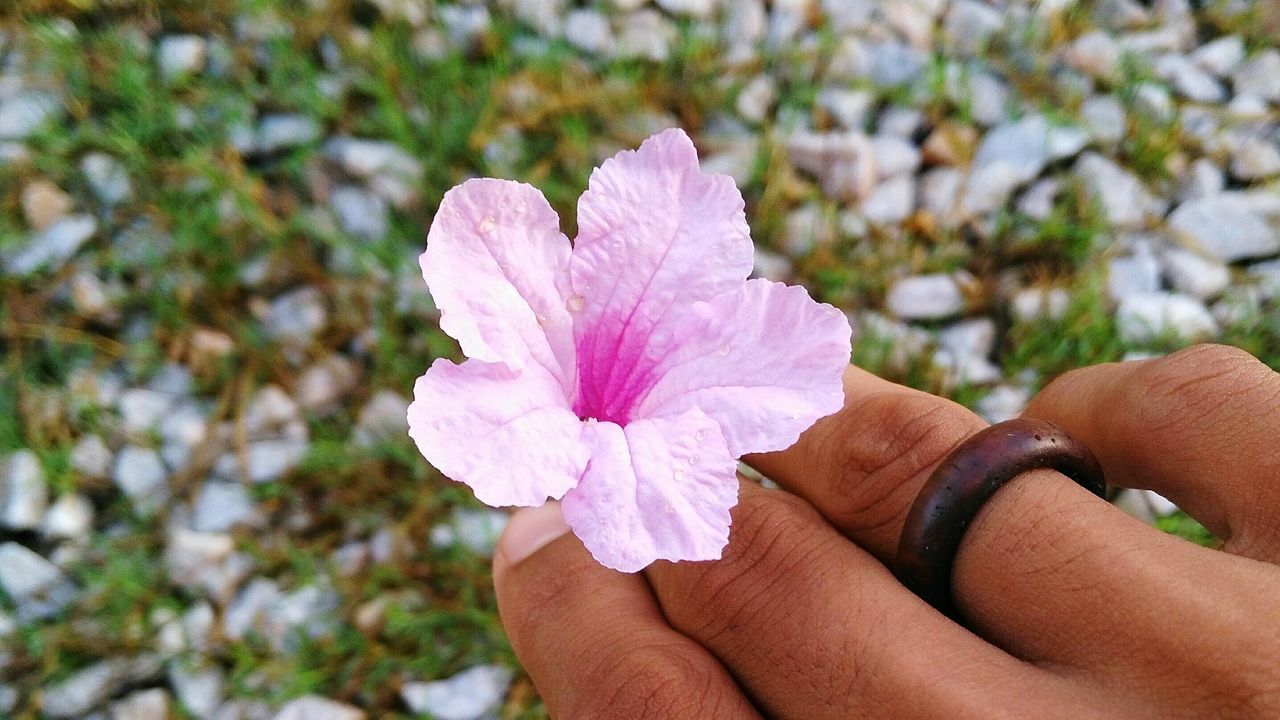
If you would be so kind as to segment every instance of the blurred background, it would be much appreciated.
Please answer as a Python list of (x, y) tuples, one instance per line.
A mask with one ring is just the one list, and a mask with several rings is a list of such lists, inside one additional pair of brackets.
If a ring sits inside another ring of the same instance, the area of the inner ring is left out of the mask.
[[(746, 198), (759, 275), (795, 283), (847, 311), (856, 329), (854, 362), (890, 378), (954, 398), (994, 421), (1013, 416), (1043, 383), (1076, 366), (1163, 353), (1201, 339), (1236, 344), (1280, 366), (1280, 4), (1264, 0), (510, 0), (440, 3), (418, 0), (5, 0), (0, 20), (0, 717), (122, 720), (436, 718), (440, 720), (539, 718), (546, 714), (506, 643), (495, 610), (487, 562), (506, 517), (432, 471), (407, 439), (404, 415), (414, 378), (457, 346), (441, 332), (415, 262), (436, 206), (447, 188), (477, 174), (522, 179), (544, 190), (574, 235), (573, 209), (592, 166), (664, 127), (683, 126), (695, 139), (707, 170), (733, 175)], [(1215, 540), (1157, 495), (1128, 493), (1116, 501), (1148, 522), (1207, 544)]]

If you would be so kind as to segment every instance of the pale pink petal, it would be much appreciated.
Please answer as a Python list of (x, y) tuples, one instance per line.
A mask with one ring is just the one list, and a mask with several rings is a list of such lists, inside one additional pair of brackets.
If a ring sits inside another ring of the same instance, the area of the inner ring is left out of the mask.
[(590, 452), (583, 440), (582, 423), (570, 409), (557, 380), (535, 364), (517, 372), (506, 365), (469, 360), (459, 365), (440, 358), (417, 380), (408, 413), (409, 433), (426, 459), (444, 475), (470, 486), (479, 500), (491, 506), (539, 506), (549, 498), (558, 499), (578, 482), (587, 464)]
[(566, 521), (599, 563), (624, 572), (636, 572), (658, 559), (677, 560), (717, 560), (728, 540), (731, 508), (737, 503), (736, 460), (729, 453), (716, 423), (696, 409), (682, 414), (655, 420), (640, 420), (621, 427), (613, 423), (589, 421), (584, 425), (584, 439), (591, 449), (591, 460), (578, 486), (565, 495), (561, 507)]
[(470, 180), (446, 192), (429, 232), (426, 249), (419, 258), (422, 272), (441, 315), (440, 328), (459, 341), (463, 353), (472, 359), (504, 363), (516, 371), (532, 363), (543, 367), (559, 381), (564, 394), (571, 397), (576, 385), (576, 367), (571, 314), (566, 305), (570, 287), (568, 269), (571, 245), (559, 229), (558, 217), (539, 190), (527, 184), (486, 178)]
[(709, 300), (742, 284), (752, 268), (752, 248), (741, 195), (729, 176), (701, 174), (695, 148), (683, 132), (674, 128), (646, 140), (638, 150), (622, 152), (594, 171), (578, 207), (579, 229), (570, 264), (574, 299), (580, 392), (575, 408), (581, 416), (624, 423), (635, 394), (633, 376), (644, 375), (672, 338), (654, 337), (654, 328), (667, 314), (681, 312), (696, 301)]
[(788, 448), (813, 422), (840, 409), (844, 399), (841, 378), (850, 360), (850, 326), (844, 314), (832, 306), (813, 301), (803, 287), (753, 279), (737, 291), (694, 306), (671, 331), (680, 340), (653, 369), (656, 380), (631, 415), (637, 418), (668, 417), (696, 407), (718, 422), (733, 456)]

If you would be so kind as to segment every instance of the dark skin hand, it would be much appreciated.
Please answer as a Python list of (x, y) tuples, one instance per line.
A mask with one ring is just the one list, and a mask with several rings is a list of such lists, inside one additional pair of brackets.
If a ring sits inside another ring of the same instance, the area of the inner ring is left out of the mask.
[(964, 537), (954, 568), (953, 593), (964, 625), (953, 622), (910, 593), (889, 571), (906, 511), (929, 473), (953, 447), (987, 424), (960, 405), (848, 369), (844, 410), (817, 423), (789, 450), (745, 459), (786, 491), (743, 482), (728, 545), (721, 561), (654, 565), (634, 576), (600, 567), (563, 525), (554, 504), (515, 516), (499, 544), (493, 569), (502, 619), (516, 651), (556, 720), (620, 719), (875, 718), (1280, 718), (1280, 376), (1241, 350), (1200, 345), (1162, 359), (1091, 367), (1066, 374), (1048, 386), (1023, 414), (1057, 423), (1096, 453), (1112, 486), (1153, 489), (1174, 501), (1225, 542), (1217, 551), (1160, 532), (1120, 512), (1053, 470), (1032, 471), (1013, 480), (985, 505)]

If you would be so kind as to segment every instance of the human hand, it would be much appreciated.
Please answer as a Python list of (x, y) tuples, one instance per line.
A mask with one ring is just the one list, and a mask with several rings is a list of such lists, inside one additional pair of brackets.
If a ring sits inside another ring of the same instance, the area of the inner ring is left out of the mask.
[(790, 450), (746, 459), (789, 493), (743, 482), (723, 560), (698, 563), (656, 563), (639, 575), (621, 574), (598, 565), (562, 523), (555, 503), (516, 514), (498, 545), (493, 572), (502, 619), (516, 651), (555, 719), (744, 718), (1280, 717), (1280, 376), (1244, 352), (1220, 346), (1198, 346), (1162, 359), (1092, 367), (1065, 374), (1034, 399), (1024, 415), (1054, 422), (1095, 452), (1111, 485), (1152, 489), (1168, 497), (1225, 541), (1218, 552), (1157, 531), (1126, 515), (1053, 470), (1022, 474), (987, 502), (967, 531), (954, 564), (952, 594), (967, 629), (937, 612), (902, 586), (890, 571), (906, 511), (938, 461), (987, 423), (957, 404), (850, 369), (845, 375), (846, 405), (840, 413), (817, 422)]

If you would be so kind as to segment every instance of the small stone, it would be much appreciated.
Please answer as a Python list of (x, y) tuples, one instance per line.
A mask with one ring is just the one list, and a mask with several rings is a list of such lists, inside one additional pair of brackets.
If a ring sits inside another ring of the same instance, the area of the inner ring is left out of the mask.
[(38, 233), (46, 230), (57, 221), (69, 213), (73, 206), (71, 197), (50, 181), (40, 179), (29, 183), (24, 187), (21, 199), (22, 208), (27, 227)]
[(239, 483), (223, 482), (211, 480), (203, 485), (195, 500), (191, 522), (192, 529), (198, 532), (226, 532), (243, 525), (257, 525), (262, 519), (245, 487)]
[(861, 132), (821, 133), (800, 131), (792, 134), (786, 141), (788, 156), (795, 166), (812, 174), (818, 178), (828, 196), (840, 200), (855, 200), (866, 195), (873, 189), (875, 181), (875, 164), (874, 153), (870, 141)]
[(1113, 145), (1123, 139), (1126, 129), (1126, 118), (1123, 104), (1113, 95), (1096, 95), (1085, 100), (1081, 108), (1081, 117), (1094, 139), (1103, 145)]
[(959, 170), (948, 167), (941, 167), (929, 171), (922, 175), (919, 190), (919, 201), (921, 208), (930, 213), (939, 226), (945, 229), (957, 227), (961, 220), (958, 210), (960, 191), (964, 181), (964, 173)]
[(1226, 289), (1230, 283), (1230, 272), (1226, 265), (1220, 262), (1181, 248), (1170, 248), (1161, 255), (1165, 275), (1174, 289), (1185, 294), (1204, 300), (1214, 297)]
[(120, 290), (110, 287), (91, 271), (77, 271), (69, 282), (74, 310), (83, 317), (107, 321), (118, 318), (115, 305)]
[(867, 221), (879, 226), (887, 226), (902, 222), (914, 211), (916, 188), (914, 177), (910, 175), (903, 175), (880, 182), (869, 195), (861, 201), (860, 208)]
[(1137, 293), (1152, 293), (1159, 290), (1161, 269), (1158, 261), (1147, 244), (1143, 243), (1138, 246), (1132, 255), (1113, 258), (1108, 262), (1108, 293), (1113, 301), (1121, 301), (1127, 295)]
[(101, 152), (90, 152), (83, 157), (80, 164), (82, 172), (89, 186), (102, 205), (109, 208), (130, 199), (133, 195), (133, 189), (126, 167), (116, 158)]
[(142, 388), (132, 388), (120, 394), (118, 407), (125, 430), (131, 434), (140, 434), (150, 432), (168, 412), (175, 402), (175, 398), (170, 394)]
[(369, 447), (382, 442), (400, 441), (406, 437), (408, 432), (407, 413), (409, 401), (391, 390), (381, 390), (374, 394), (361, 410), (354, 431), (354, 441), (358, 446)]
[(1168, 217), (1168, 226), (1177, 235), (1215, 258), (1228, 263), (1244, 259), (1272, 255), (1280, 252), (1280, 229), (1270, 224), (1258, 213), (1249, 197), (1240, 193), (1223, 193), (1216, 195), (1190, 200), (1179, 205)]
[(1058, 319), (1063, 317), (1070, 305), (1070, 294), (1063, 288), (1026, 287), (1014, 293), (1010, 301), (1010, 307), (1013, 317), (1020, 322), (1032, 322), (1043, 318)]
[(296, 388), (297, 402), (302, 409), (314, 412), (328, 412), (334, 409), (339, 401), (355, 388), (359, 380), (359, 370), (355, 363), (344, 356), (336, 353), (325, 357), (305, 369), (299, 377)]
[(993, 35), (1002, 28), (1004, 20), (1001, 11), (977, 0), (954, 0), (948, 7), (944, 18), (943, 29), (948, 45), (956, 52), (963, 55), (978, 55), (982, 52)]
[(897, 137), (906, 140), (911, 140), (926, 127), (928, 120), (919, 109), (892, 104), (882, 110), (876, 120), (876, 133), (881, 136)]
[(1119, 46), (1111, 35), (1096, 29), (1079, 37), (1068, 48), (1064, 57), (1070, 66), (1091, 77), (1112, 80), (1120, 76), (1122, 53)]
[(1209, 159), (1201, 158), (1191, 163), (1181, 179), (1179, 189), (1179, 198), (1183, 201), (1215, 195), (1223, 191), (1226, 182), (1225, 173)]
[(111, 705), (110, 714), (111, 720), (169, 720), (169, 696), (167, 690), (157, 688), (155, 689), (137, 691), (116, 702)]
[(1219, 103), (1225, 101), (1228, 96), (1226, 90), (1214, 76), (1180, 54), (1172, 53), (1162, 56), (1157, 62), (1155, 68), (1156, 75), (1169, 82), (1180, 95), (1196, 102), (1211, 103)]
[(7, 248), (8, 252), (0, 253), (0, 259), (8, 272), (23, 277), (44, 269), (55, 272), (61, 269), (96, 233), (98, 228), (97, 222), (91, 215), (71, 215), (59, 219), (44, 230), (33, 235), (26, 242)]
[(946, 274), (932, 274), (906, 277), (896, 281), (889, 288), (885, 301), (886, 309), (898, 318), (914, 320), (940, 319), (958, 314), (964, 309), (965, 303), (963, 292), (958, 281), (954, 276)]
[[(304, 438), (281, 438), (283, 439), (263, 440), (250, 443), (245, 450), (244, 480), (256, 484), (272, 482), (282, 479), (296, 468), (305, 458), (310, 447), (309, 442)], [(214, 477), (229, 482), (241, 480), (240, 456), (236, 453), (226, 453), (219, 457), (214, 466), (213, 473)]]
[(128, 445), (121, 449), (117, 457), (113, 472), (113, 481), (129, 499), (135, 512), (142, 516), (154, 515), (165, 506), (170, 496), (170, 492), (167, 482), (167, 472), (160, 456), (154, 449)]
[(896, 41), (883, 41), (868, 44), (869, 55), (869, 78), (871, 82), (882, 87), (894, 87), (908, 84), (919, 78), (924, 72), (927, 62), (924, 53), (918, 49)]
[(33, 451), (24, 448), (11, 453), (0, 464), (0, 526), (14, 530), (30, 530), (38, 527), (44, 516), (48, 501), (47, 487), (39, 459)]
[(669, 13), (699, 18), (707, 18), (711, 16), (720, 4), (719, 0), (654, 0), (658, 6)]
[(843, 129), (859, 131), (865, 128), (870, 113), (876, 103), (876, 98), (872, 93), (862, 90), (854, 90), (837, 86), (828, 86), (819, 90), (815, 99), (816, 105), (824, 111), (830, 114)]
[(1026, 407), (1030, 399), (1030, 392), (1024, 388), (1008, 385), (998, 385), (977, 402), (975, 409), (987, 422), (994, 424), (1018, 417)]
[(1019, 199), (1017, 205), (1018, 211), (1033, 219), (1043, 221), (1052, 215), (1058, 198), (1061, 192), (1061, 183), (1055, 178), (1051, 177), (1038, 181), (1026, 190)]
[(1217, 38), (1201, 46), (1191, 54), (1191, 60), (1204, 69), (1220, 77), (1226, 77), (1245, 57), (1245, 47), (1242, 38), (1238, 35), (1230, 35)]
[(1001, 371), (989, 359), (995, 344), (996, 329), (994, 321), (988, 317), (958, 322), (945, 328), (938, 334), (938, 349), (934, 355), (934, 364), (948, 371), (950, 382), (961, 384), (986, 384), (1001, 379)]
[(270, 337), (291, 346), (307, 346), (315, 335), (327, 325), (327, 310), (323, 295), (318, 288), (307, 286), (282, 294), (273, 300), (264, 322), (265, 328)]
[(258, 127), (255, 145), (256, 150), (261, 153), (269, 154), (306, 145), (314, 142), (322, 136), (323, 130), (317, 121), (305, 115), (297, 114), (275, 114), (264, 117)]
[(1162, 123), (1172, 122), (1176, 112), (1174, 103), (1170, 91), (1165, 86), (1152, 82), (1144, 82), (1138, 84), (1133, 91), (1133, 106), (1137, 112)]
[(159, 673), (159, 663), (153, 656), (142, 656), (135, 658), (119, 657), (101, 661), (74, 674), (57, 684), (43, 689), (41, 693), (41, 712), (44, 717), (58, 720), (81, 717), (102, 706), (114, 695), (129, 684), (152, 679)]
[(598, 11), (590, 9), (575, 9), (567, 14), (564, 21), (563, 32), (566, 41), (575, 48), (592, 55), (603, 55), (611, 49), (615, 41), (608, 19)]
[(201, 71), (205, 64), (207, 52), (207, 44), (204, 38), (194, 35), (172, 35), (161, 38), (157, 45), (156, 55), (157, 63), (161, 76), (167, 80), (175, 80)]
[(754, 124), (760, 124), (767, 118), (777, 99), (777, 91), (776, 82), (771, 75), (761, 74), (755, 77), (746, 84), (739, 93), (735, 105), (738, 114), (744, 119)]
[[(290, 701), (271, 720), (365, 720), (366, 714), (360, 709), (315, 695), (309, 695)], [(443, 717), (439, 720), (450, 720)]]
[(1252, 95), (1268, 101), (1280, 103), (1280, 50), (1272, 48), (1259, 53), (1238, 66), (1232, 74), (1233, 87), (1237, 95)]
[(1247, 181), (1262, 179), (1280, 174), (1280, 145), (1275, 141), (1260, 137), (1254, 136), (1246, 138), (1232, 155), (1230, 166), (1231, 174), (1236, 178)]
[(170, 582), (179, 587), (207, 593), (215, 602), (226, 602), (250, 570), (252, 563), (248, 557), (236, 552), (233, 538), (227, 534), (199, 533), (176, 526), (169, 532), (164, 558), (165, 566)]
[(420, 161), (407, 151), (391, 142), (345, 136), (332, 138), (325, 144), (325, 154), (340, 164), (349, 175), (371, 180), (381, 177), (392, 177), (415, 183), (423, 176), (424, 168)]
[(922, 145), (923, 159), (934, 164), (957, 165), (967, 164), (974, 154), (978, 139), (977, 131), (971, 126), (944, 121), (931, 132)]
[(86, 435), (81, 438), (72, 449), (70, 459), (72, 469), (86, 477), (96, 479), (103, 479), (109, 475), (112, 463), (112, 453), (101, 438), (96, 435)]
[(0, 140), (22, 140), (33, 134), (47, 122), (59, 119), (65, 115), (66, 109), (59, 97), (51, 93), (34, 90), (24, 90), (8, 96), (0, 95)]
[(792, 210), (786, 217), (781, 243), (788, 254), (793, 257), (801, 257), (809, 254), (817, 248), (830, 244), (835, 238), (835, 229), (829, 212), (818, 202), (808, 202)]
[(1217, 323), (1201, 301), (1186, 295), (1162, 292), (1128, 294), (1124, 297), (1117, 310), (1116, 319), (1120, 336), (1125, 342), (1138, 343), (1150, 342), (1171, 335), (1186, 341), (1206, 340), (1218, 335)]
[(482, 510), (459, 508), (454, 511), (451, 521), (451, 525), (457, 541), (472, 552), (483, 557), (492, 557), (498, 539), (510, 518), (508, 513), (498, 510), (486, 509)]
[(875, 159), (877, 178), (882, 180), (905, 174), (912, 173), (919, 168), (922, 158), (920, 150), (914, 144), (903, 138), (891, 135), (876, 135), (871, 138), (872, 152)]
[(210, 720), (214, 718), (225, 697), (225, 676), (220, 667), (214, 665), (191, 667), (182, 661), (174, 661), (169, 663), (167, 676), (179, 703), (189, 714), (198, 720)]
[(1164, 203), (1153, 196), (1136, 176), (1109, 159), (1099, 154), (1090, 152), (1082, 155), (1074, 167), (1075, 174), (1112, 224), (1118, 227), (1139, 227), (1151, 220), (1159, 219), (1163, 215)]
[(389, 209), (385, 200), (378, 195), (353, 185), (343, 185), (334, 189), (329, 198), (330, 206), (336, 215), (343, 230), (359, 239), (371, 241), (379, 240), (386, 236), (390, 228)]
[(59, 568), (38, 554), (15, 542), (0, 543), (0, 587), (13, 603), (18, 620), (22, 623), (49, 618), (59, 613), (75, 599), (77, 592), (75, 586)]
[(1029, 115), (1017, 121), (1000, 125), (989, 131), (980, 143), (973, 159), (972, 170), (962, 200), (962, 207), (970, 213), (990, 212), (1000, 207), (1016, 188), (1036, 178), (1050, 161), (1072, 156), (1084, 147), (1086, 139), (1082, 132), (1074, 128), (1054, 128), (1043, 115)]
[(491, 664), (473, 667), (447, 679), (431, 682), (409, 682), (402, 686), (401, 697), (412, 712), (429, 715), (440, 720), (481, 720), (497, 710), (505, 698), (513, 676), (512, 670)]
[(94, 510), (92, 503), (82, 495), (74, 493), (66, 493), (57, 499), (50, 507), (43, 519), (41, 531), (45, 538), (56, 540), (81, 540), (86, 538), (92, 529)]
[(620, 29), (614, 53), (619, 57), (647, 59), (656, 62), (665, 62), (670, 55), (672, 45), (677, 39), (678, 31), (671, 21), (660, 13), (650, 9), (641, 9), (616, 19), (615, 26)]

